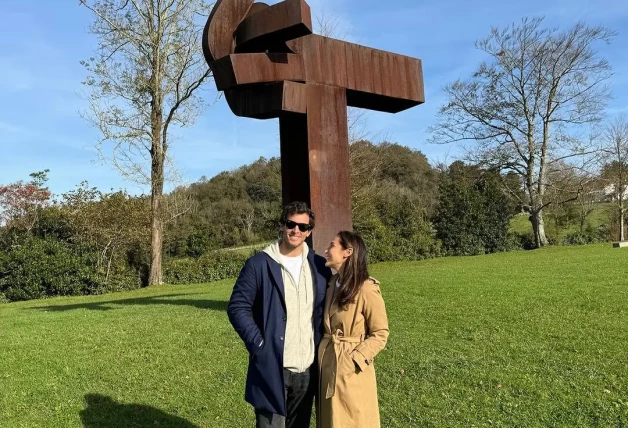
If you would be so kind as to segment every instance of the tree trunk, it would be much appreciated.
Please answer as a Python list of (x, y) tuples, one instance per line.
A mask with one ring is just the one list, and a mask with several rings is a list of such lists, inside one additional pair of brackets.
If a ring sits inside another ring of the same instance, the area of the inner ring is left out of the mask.
[[(164, 100), (162, 90), (162, 59), (159, 44), (153, 44), (153, 52), (152, 73), (150, 81), (150, 87), (152, 92), (151, 115), (151, 230), (151, 262), (148, 285), (159, 285), (163, 284), (162, 273), (162, 261), (164, 229), (163, 197), (164, 179), (164, 165), (167, 148), (165, 139), (168, 129), (164, 129), (163, 106)], [(155, 30), (158, 34), (162, 34), (161, 21), (159, 15)]]
[(109, 259), (107, 267), (106, 275), (105, 279), (105, 283), (108, 283), (108, 281), (111, 269), (112, 261), (114, 254), (114, 249), (112, 248)]
[(624, 241), (625, 233), (624, 221), (625, 213), (623, 207), (620, 208), (619, 223), (619, 242)]
[(163, 283), (162, 274), (162, 260), (164, 227), (164, 223), (162, 210), (163, 188), (163, 155), (160, 150), (159, 153), (154, 153), (153, 156), (151, 177), (152, 175), (151, 212), (151, 264), (148, 285), (160, 285)]
[(581, 235), (583, 235), (586, 222), (586, 213), (584, 212), (581, 213), (580, 222), (579, 231)]
[(160, 95), (159, 88), (156, 86), (155, 91), (156, 95), (153, 100), (153, 106), (151, 114), (152, 148), (151, 146), (151, 262), (148, 285), (160, 285), (163, 283), (162, 274), (162, 261), (164, 228), (163, 198), (164, 178), (164, 165), (167, 147), (165, 143), (162, 139), (165, 135), (165, 130), (162, 134), (163, 118), (163, 100)]
[(548, 241), (546, 237), (544, 227), (544, 223), (542, 211), (533, 211), (530, 216), (530, 221), (531, 221), (534, 234), (536, 248), (540, 248), (548, 245)]

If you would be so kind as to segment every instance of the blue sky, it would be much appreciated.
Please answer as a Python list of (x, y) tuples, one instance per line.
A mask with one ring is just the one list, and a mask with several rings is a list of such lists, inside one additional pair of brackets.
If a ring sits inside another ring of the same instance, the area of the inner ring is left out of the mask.
[[(90, 57), (97, 42), (87, 31), (91, 18), (89, 12), (74, 0), (0, 0), (0, 185), (26, 179), (31, 172), (49, 169), (49, 187), (57, 194), (70, 190), (84, 180), (103, 190), (125, 188), (134, 194), (147, 191), (134, 183), (126, 182), (110, 166), (101, 164), (94, 148), (98, 135), (78, 114), (85, 104), (81, 82), (86, 75), (79, 61)], [(423, 59), (426, 94), (426, 104), (396, 115), (372, 112), (367, 115), (367, 130), (376, 141), (380, 137), (423, 151), (432, 162), (451, 162), (459, 152), (455, 146), (437, 146), (426, 144), (427, 129), (435, 120), (437, 110), (443, 103), (442, 86), (456, 79), (468, 77), (484, 57), (474, 46), (474, 41), (487, 35), (492, 26), (504, 26), (525, 16), (545, 16), (548, 25), (569, 26), (581, 19), (592, 25), (602, 24), (618, 30), (619, 35), (611, 46), (600, 46), (600, 51), (612, 64), (615, 74), (610, 83), (614, 94), (608, 110), (609, 117), (620, 112), (628, 112), (628, 8), (627, 0), (531, 0), (525, 1), (499, 0), (437, 0), (309, 0), (313, 13), (337, 16), (341, 30), (350, 41)], [(172, 154), (185, 182), (190, 182), (247, 164), (262, 156), (270, 157), (279, 155), (278, 124), (276, 120), (262, 121), (234, 117), (222, 99), (206, 109), (193, 128), (176, 133)], [(214, 99), (216, 94), (210, 82), (208, 99)]]

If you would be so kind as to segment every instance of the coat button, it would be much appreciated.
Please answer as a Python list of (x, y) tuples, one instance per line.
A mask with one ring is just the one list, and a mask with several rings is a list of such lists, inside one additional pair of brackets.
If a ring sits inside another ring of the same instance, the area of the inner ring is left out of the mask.
[(283, 322), (284, 321), (287, 321), (287, 317), (282, 317)]
[(284, 337), (282, 336), (280, 336), (280, 341), (284, 341)]

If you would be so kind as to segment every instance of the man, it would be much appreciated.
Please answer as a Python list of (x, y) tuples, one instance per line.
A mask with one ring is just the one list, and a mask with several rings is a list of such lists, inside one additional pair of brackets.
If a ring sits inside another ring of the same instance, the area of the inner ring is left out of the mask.
[(282, 214), (282, 238), (247, 260), (234, 287), (227, 311), (232, 325), (243, 341), (250, 355), (246, 386), (245, 398), (255, 409), (257, 428), (309, 428), (314, 394), (317, 388), (316, 349), (321, 339), (323, 311), (326, 288), (331, 272), (325, 265), (325, 259), (315, 254), (305, 242), (315, 225), (315, 215), (304, 202), (293, 202), (285, 207)]

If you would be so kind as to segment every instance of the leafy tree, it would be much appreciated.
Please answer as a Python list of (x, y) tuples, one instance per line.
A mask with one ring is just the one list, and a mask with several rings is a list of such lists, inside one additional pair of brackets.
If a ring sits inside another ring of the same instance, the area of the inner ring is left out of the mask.
[(434, 232), (428, 219), (437, 203), (437, 195), (436, 171), (431, 167), (422, 153), (393, 143), (373, 144), (367, 141), (360, 141), (350, 145), (350, 157), (352, 196), (352, 209), (354, 229), (363, 236), (369, 248), (370, 257), (373, 261), (394, 260), (417, 260), (436, 256), (440, 254), (440, 249), (434, 237)]
[(354, 216), (359, 216), (362, 211), (373, 205), (384, 189), (392, 186), (407, 189), (417, 196), (415, 203), (424, 216), (428, 217), (432, 215), (437, 204), (437, 173), (421, 152), (393, 143), (373, 144), (367, 141), (360, 141), (350, 145), (350, 157), (352, 197), (352, 208)]
[(381, 170), (381, 180), (386, 181), (392, 181), (399, 186), (409, 189), (421, 202), (421, 208), (428, 217), (432, 215), (436, 207), (438, 200), (438, 175), (436, 170), (431, 166), (423, 153), (395, 143), (382, 143), (383, 163)]
[(209, 180), (205, 179), (191, 185), (187, 189), (196, 206), (194, 211), (169, 225), (166, 236), (166, 254), (171, 257), (189, 256), (198, 257), (209, 250), (267, 241), (277, 238), (278, 219), (281, 209), (281, 183), (280, 160), (276, 158), (266, 159), (262, 157), (256, 161), (232, 171), (222, 172)]
[(109, 279), (113, 264), (117, 260), (123, 264), (122, 271), (127, 267), (127, 254), (134, 245), (140, 245), (149, 240), (149, 204), (146, 198), (129, 196), (126, 192), (121, 191), (105, 194), (94, 188), (89, 188), (88, 184), (84, 182), (74, 190), (63, 195), (62, 208), (67, 214), (75, 229), (74, 242), (96, 249), (98, 253), (96, 267), (97, 272), (103, 274), (106, 283)]
[(41, 210), (50, 203), (51, 194), (47, 187), (44, 187), (47, 180), (47, 174), (49, 170), (42, 171), (30, 174), (31, 181), (27, 183), (20, 181), (6, 185), (0, 185), (0, 226), (9, 226), (24, 229), (29, 232), (37, 223)]
[(439, 203), (437, 212), (434, 218), (434, 224), (437, 238), (441, 240), (444, 248), (449, 254), (460, 255), (481, 254), (502, 251), (508, 247), (508, 233), (509, 223), (513, 213), (512, 204), (500, 185), (501, 180), (496, 172), (482, 170), (476, 166), (469, 166), (460, 161), (451, 164), (448, 170), (441, 175), (439, 186)]

